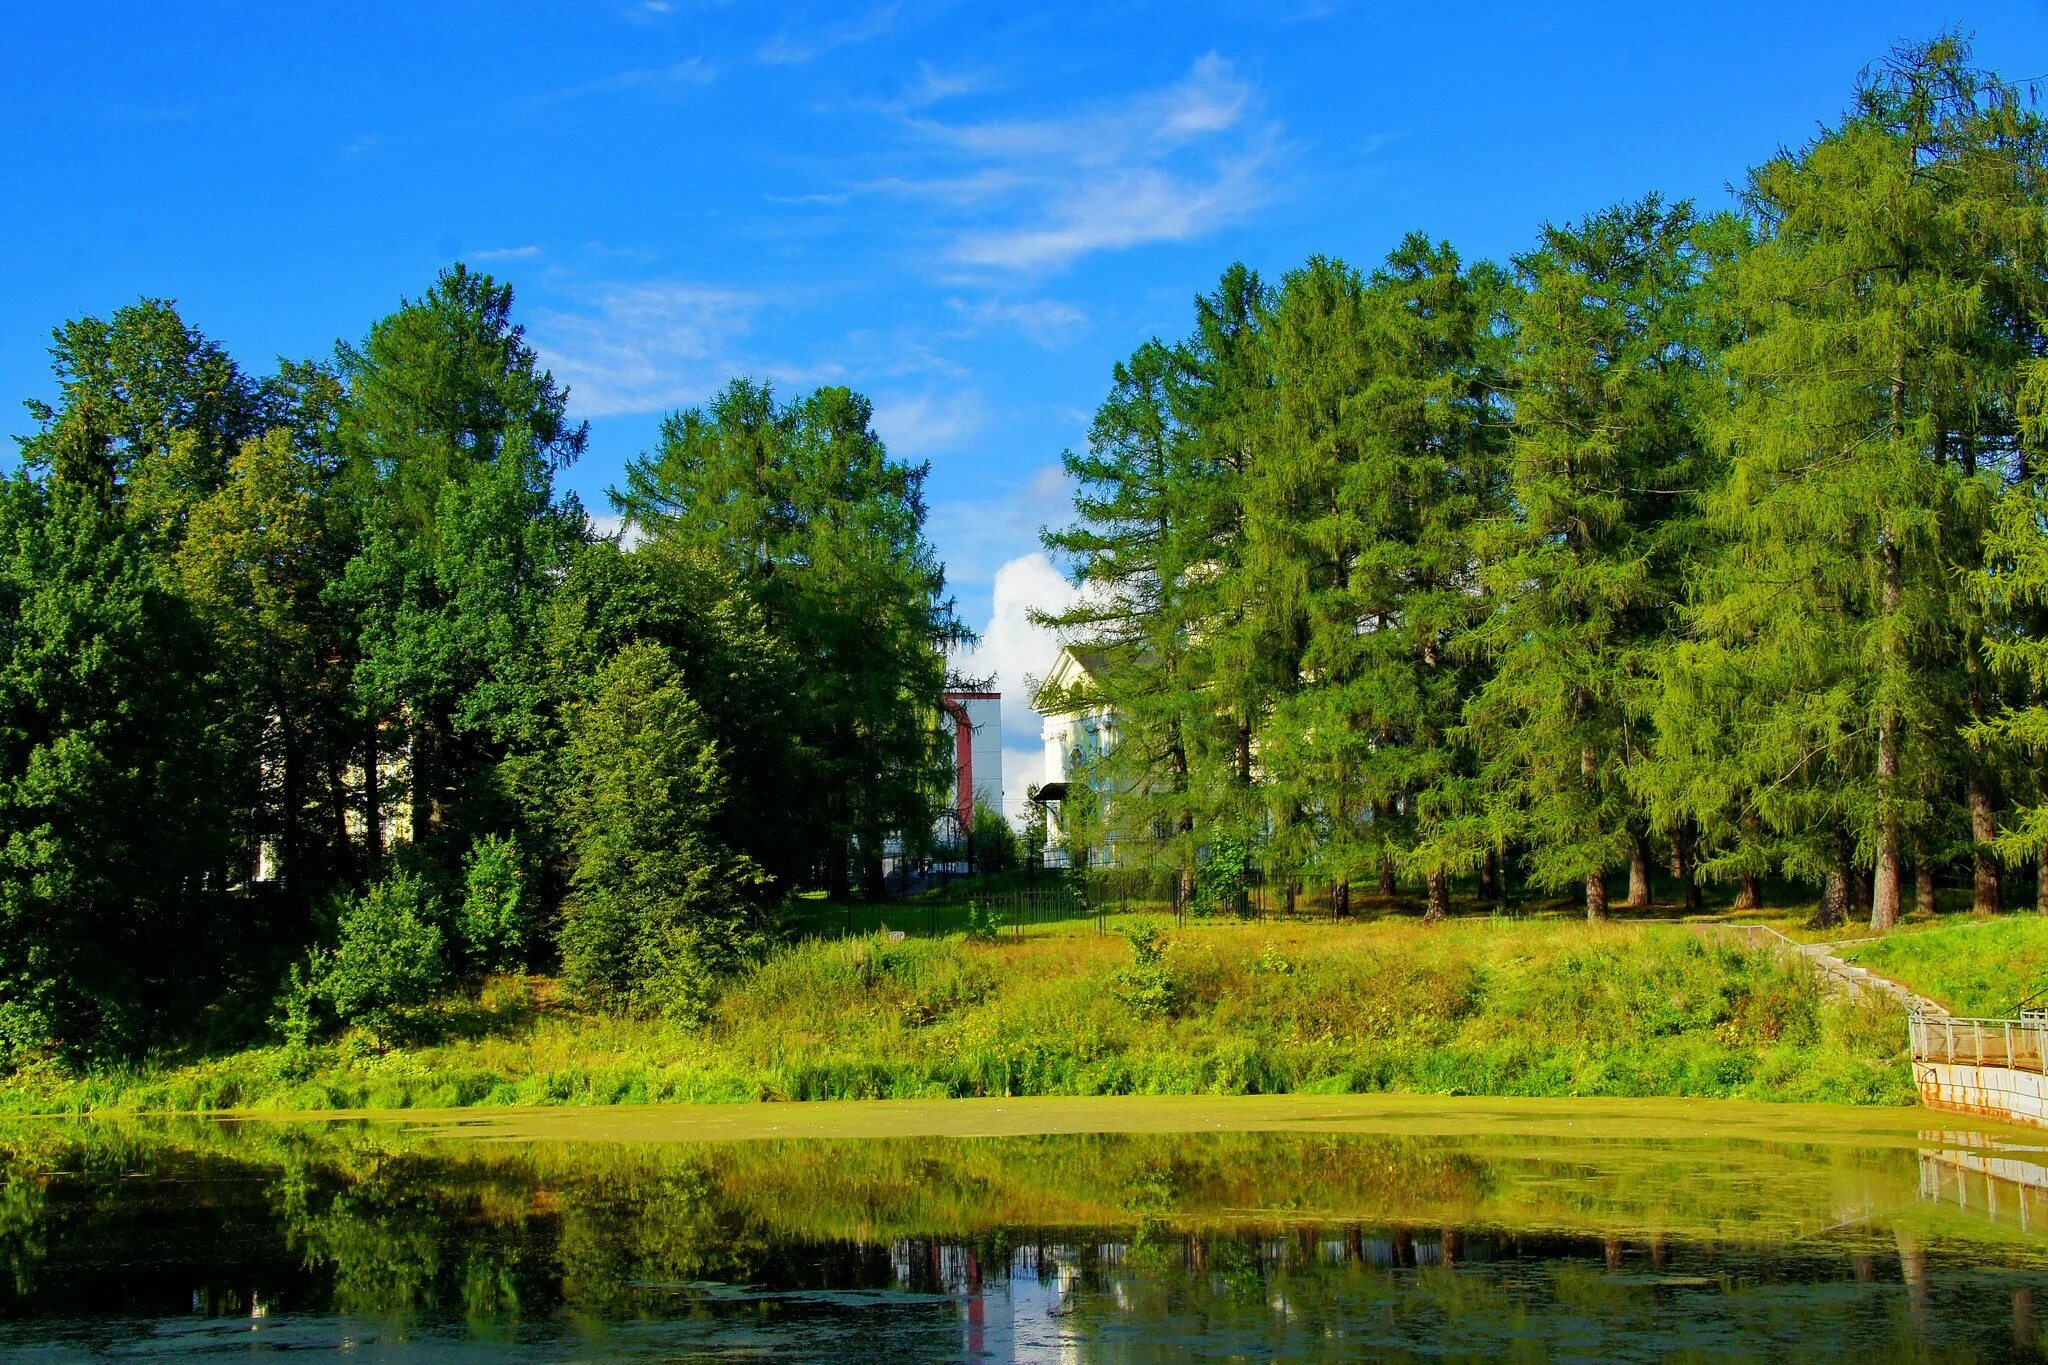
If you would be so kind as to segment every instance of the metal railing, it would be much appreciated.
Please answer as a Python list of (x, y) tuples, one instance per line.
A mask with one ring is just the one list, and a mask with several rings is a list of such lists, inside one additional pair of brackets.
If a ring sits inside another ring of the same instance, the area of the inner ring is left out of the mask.
[(1910, 1020), (1912, 1054), (1915, 1061), (2013, 1068), (2048, 1075), (2048, 1018), (1998, 1019), (1913, 1016)]

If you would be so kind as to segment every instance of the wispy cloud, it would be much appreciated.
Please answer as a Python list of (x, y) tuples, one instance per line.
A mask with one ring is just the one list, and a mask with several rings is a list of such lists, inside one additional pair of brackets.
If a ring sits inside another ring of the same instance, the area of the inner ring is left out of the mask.
[(1036, 546), (1043, 526), (1064, 524), (1070, 519), (1073, 486), (1060, 463), (1049, 463), (1013, 479), (990, 478), (985, 497), (936, 502), (930, 510), (928, 529), (948, 568), (948, 578), (961, 587), (977, 590), (990, 583), (1002, 564), (1017, 554), (1020, 546)]
[(717, 79), (717, 69), (698, 58), (689, 59), (656, 67), (631, 68), (591, 80), (536, 94), (526, 101), (527, 107), (538, 108), (582, 98), (633, 91), (670, 89), (707, 84)]
[(893, 2), (878, 5), (835, 23), (814, 12), (803, 12), (761, 46), (757, 55), (762, 62), (771, 65), (792, 65), (806, 63), (834, 50), (871, 41), (890, 31), (897, 23), (902, 6)]
[(512, 247), (494, 248), (467, 253), (467, 260), (474, 262), (493, 262), (536, 259), (541, 255), (541, 248), (535, 244)]
[(927, 62), (920, 62), (918, 78), (904, 89), (899, 104), (906, 109), (917, 109), (984, 90), (987, 85), (986, 77), (974, 72), (942, 72)]
[(612, 285), (589, 292), (582, 311), (544, 310), (535, 313), (531, 329), (538, 352), (556, 377), (569, 385), (577, 413), (595, 417), (656, 411), (700, 400), (734, 375), (750, 372), (735, 354), (739, 340), (746, 334), (763, 303), (759, 295), (678, 281)]
[(871, 182), (867, 189), (919, 198), (954, 213), (949, 256), (960, 265), (1011, 272), (1051, 272), (1094, 252), (1197, 237), (1242, 217), (1267, 198), (1266, 172), (1277, 148), (1278, 128), (1255, 117), (1255, 91), (1225, 58), (1210, 53), (1174, 84), (1062, 117), (956, 122), (907, 114), (906, 125), (941, 164), (927, 175), (892, 177)]
[(956, 454), (985, 426), (985, 414), (979, 394), (971, 389), (942, 393), (936, 391), (877, 399), (873, 426), (894, 455), (920, 459), (935, 455)]
[(1087, 327), (1087, 314), (1077, 306), (1057, 299), (1045, 298), (1015, 300), (985, 299), (972, 302), (955, 297), (947, 302), (972, 331), (995, 325), (1013, 327), (1035, 343), (1048, 349), (1056, 349)]

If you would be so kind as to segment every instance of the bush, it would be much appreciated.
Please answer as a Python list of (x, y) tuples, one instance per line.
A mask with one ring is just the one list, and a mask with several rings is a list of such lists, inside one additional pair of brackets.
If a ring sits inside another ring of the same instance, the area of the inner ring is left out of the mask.
[(1001, 916), (995, 909), (985, 906), (978, 900), (969, 900), (966, 913), (966, 932), (969, 938), (991, 942), (999, 936), (1002, 926)]
[(985, 805), (975, 807), (971, 832), (975, 857), (980, 872), (991, 874), (1003, 872), (1018, 867), (1021, 862), (1018, 836), (1008, 821), (998, 809)]
[(518, 965), (527, 938), (531, 899), (517, 841), (508, 836), (487, 836), (475, 842), (466, 861), (464, 898), (457, 924), (471, 965), (483, 969), (501, 969)]
[(1193, 910), (1200, 915), (1244, 911), (1251, 882), (1252, 860), (1250, 849), (1240, 841), (1223, 836), (1212, 844), (1199, 868)]
[(1174, 1013), (1182, 1002), (1183, 992), (1164, 960), (1165, 938), (1157, 926), (1142, 922), (1122, 930), (1133, 950), (1133, 962), (1116, 973), (1114, 987), (1117, 995), (1135, 1015), (1142, 1017), (1166, 1016)]
[(360, 1023), (379, 1035), (394, 1031), (406, 1010), (427, 1003), (447, 979), (438, 903), (419, 876), (399, 871), (372, 885), (362, 896), (345, 901), (338, 916), (336, 947), (317, 967), (318, 991), (343, 1023)]

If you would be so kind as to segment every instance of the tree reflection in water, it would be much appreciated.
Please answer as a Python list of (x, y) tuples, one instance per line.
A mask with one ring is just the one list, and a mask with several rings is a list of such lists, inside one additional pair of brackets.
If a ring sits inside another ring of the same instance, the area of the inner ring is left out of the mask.
[(758, 1352), (808, 1358), (1180, 1358), (1191, 1354), (1344, 1358), (1626, 1357), (1951, 1354), (1972, 1359), (2032, 1358), (2041, 1346), (2032, 1303), (2048, 1269), (2041, 1229), (2048, 1181), (2024, 1153), (1783, 1143), (1593, 1142), (1267, 1133), (677, 1144), (463, 1143), (359, 1124), (24, 1124), (0, 1129), (0, 1347), (85, 1355), (107, 1350), (211, 1349), (233, 1343), (332, 1349), (374, 1341), (390, 1354), (548, 1359)]

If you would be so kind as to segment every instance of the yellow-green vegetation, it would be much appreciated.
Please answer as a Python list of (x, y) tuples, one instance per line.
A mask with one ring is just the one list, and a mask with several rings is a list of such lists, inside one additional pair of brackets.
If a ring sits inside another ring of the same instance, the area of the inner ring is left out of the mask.
[(1997, 1017), (2010, 1015), (2023, 1005), (2048, 1004), (2048, 917), (2019, 914), (1992, 918), (1959, 916), (1919, 925), (1845, 949), (1842, 955), (1966, 1016)]
[(1388, 1091), (1484, 1095), (1748, 1097), (1767, 1100), (1908, 1103), (1914, 1096), (1898, 1014), (1830, 1000), (1812, 974), (1776, 954), (1671, 926), (1470, 920), (1431, 927), (1404, 920), (1350, 925), (1199, 924), (1175, 933), (1155, 921), (1128, 921), (1129, 937), (1073, 927), (995, 941), (862, 939), (798, 944), (778, 951), (723, 992), (703, 1027), (588, 1013), (561, 1003), (546, 979), (495, 978), (477, 999), (448, 1002), (415, 1016), (408, 1046), (381, 1047), (361, 1032), (318, 1046), (285, 1046), (80, 1075), (24, 1071), (0, 1087), (0, 1104), (15, 1112), (219, 1108), (296, 1109), (1049, 1095), (1356, 1093)]

